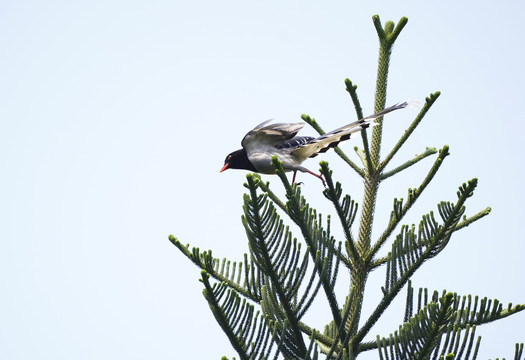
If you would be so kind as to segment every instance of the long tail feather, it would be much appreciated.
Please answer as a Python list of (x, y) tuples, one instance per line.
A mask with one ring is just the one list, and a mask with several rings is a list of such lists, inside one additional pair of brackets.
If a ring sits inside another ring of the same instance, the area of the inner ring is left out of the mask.
[(379, 112), (361, 119), (332, 131), (312, 140), (295, 150), (294, 151), (295, 155), (306, 158), (316, 156), (320, 153), (326, 152), (329, 148), (337, 147), (340, 142), (345, 141), (357, 136), (357, 133), (369, 127), (379, 124), (372, 121), (393, 111), (405, 108), (408, 106), (412, 106), (412, 102), (404, 102), (389, 107)]

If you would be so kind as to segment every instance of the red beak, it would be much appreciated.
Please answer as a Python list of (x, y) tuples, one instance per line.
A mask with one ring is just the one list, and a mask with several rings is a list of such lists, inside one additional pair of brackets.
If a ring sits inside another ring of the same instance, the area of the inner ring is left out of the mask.
[(223, 164), (225, 165), (222, 167), (220, 171), (221, 173), (226, 170), (228, 169), (229, 163), (225, 163), (227, 164)]

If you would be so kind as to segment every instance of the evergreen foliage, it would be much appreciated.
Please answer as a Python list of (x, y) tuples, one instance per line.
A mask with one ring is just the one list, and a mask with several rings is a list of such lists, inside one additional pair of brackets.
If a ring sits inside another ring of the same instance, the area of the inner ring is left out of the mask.
[[(170, 234), (170, 240), (184, 255), (202, 269), (203, 293), (216, 319), (241, 359), (316, 359), (321, 358), (354, 359), (364, 351), (377, 350), (380, 359), (476, 359), (481, 337), (475, 337), (476, 327), (514, 314), (524, 309), (525, 305), (503, 306), (499, 301), (447, 292), (429, 294), (427, 289), (419, 289), (416, 303), (410, 278), (426, 261), (438, 255), (448, 244), (453, 234), (488, 214), (490, 207), (467, 217), (465, 204), (477, 187), (477, 178), (460, 185), (455, 201), (444, 201), (437, 204), (437, 212), (424, 213), (418, 226), (402, 224), (402, 220), (434, 177), (449, 153), (448, 145), (439, 150), (430, 148), (394, 169), (386, 171), (387, 166), (421, 121), (439, 96), (437, 91), (428, 97), (415, 119), (385, 158), (380, 160), (382, 124), (373, 127), (371, 138), (363, 131), (363, 150), (355, 148), (363, 166), (356, 165), (339, 147), (334, 150), (364, 180), (364, 192), (357, 234), (352, 233), (359, 206), (349, 194), (344, 194), (342, 184), (335, 180), (326, 162), (319, 163), (327, 185), (323, 194), (333, 206), (344, 235), (344, 241), (337, 241), (330, 232), (331, 218), (323, 216), (308, 204), (297, 184), (290, 184), (278, 159), (274, 157), (272, 163), (286, 191), (286, 199), (280, 199), (257, 174), (248, 174), (245, 186), (249, 192), (244, 195), (242, 223), (246, 231), (250, 252), (239, 262), (215, 258), (210, 250), (203, 252), (182, 244)], [(419, 187), (408, 190), (406, 199), (395, 199), (388, 224), (376, 241), (371, 236), (377, 190), (381, 182), (426, 158), (438, 154)], [(376, 90), (375, 112), (382, 110), (386, 103), (386, 87), (392, 46), (407, 22), (405, 17), (397, 23), (387, 22), (383, 28), (378, 17), (374, 15), (373, 20), (379, 39), (379, 54)], [(405, 313), (398, 331), (369, 343), (363, 340), (405, 286), (407, 290)], [(363, 296), (368, 275), (379, 267), (385, 268), (386, 275), (381, 299), (369, 317), (362, 319)], [(326, 298), (332, 316), (323, 331), (313, 329), (302, 320), (315, 299), (322, 296)], [(338, 272), (347, 268), (351, 276), (345, 303), (340, 303), (334, 292)], [(348, 78), (345, 83), (355, 107), (357, 118), (363, 117), (355, 86)], [(299, 241), (280, 217), (284, 214), (300, 231), (304, 244)], [(304, 114), (302, 119), (321, 134), (325, 133), (315, 120)], [(382, 257), (377, 254), (393, 238), (390, 252)], [(515, 359), (522, 359), (523, 344), (516, 344)]]

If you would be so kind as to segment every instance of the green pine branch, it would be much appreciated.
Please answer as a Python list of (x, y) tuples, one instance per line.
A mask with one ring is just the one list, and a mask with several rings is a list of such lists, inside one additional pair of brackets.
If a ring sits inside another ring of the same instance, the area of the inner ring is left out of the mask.
[[(498, 320), (524, 310), (525, 305), (515, 305), (509, 304), (505, 310), (497, 299), (491, 300), (486, 298), (480, 299), (476, 296), (473, 301), (472, 295), (462, 296), (444, 291), (440, 297), (437, 291), (429, 298), (427, 289), (420, 288), (417, 303), (417, 312), (413, 314), (414, 305), (413, 290), (409, 281), (408, 287), (404, 325), (400, 326), (400, 330), (393, 333), (387, 338), (377, 337), (376, 343), (368, 343), (363, 347), (363, 351), (377, 349), (385, 354), (388, 349), (392, 359), (401, 359), (410, 358), (407, 354), (407, 349), (410, 349), (410, 353), (417, 353), (421, 342), (414, 342), (421, 337), (407, 336), (406, 331), (420, 331), (421, 324), (426, 326), (432, 321), (428, 319), (428, 309), (438, 306), (445, 297), (449, 297), (450, 319), (436, 340), (440, 346), (434, 346), (434, 353), (438, 353), (442, 356), (453, 353), (455, 359), (474, 359), (479, 348), (480, 336), (474, 345), (474, 335), (476, 326)], [(396, 354), (404, 354), (400, 357), (391, 356), (394, 349)]]
[[(454, 302), (454, 298), (453, 294), (449, 293), (444, 295), (436, 302), (431, 302), (404, 324), (388, 338), (377, 338), (377, 346), (381, 354), (386, 357), (393, 359), (426, 359), (435, 358), (438, 356), (448, 356), (452, 355), (454, 359), (460, 359), (464, 352), (470, 354), (474, 343), (475, 327), (466, 329), (462, 340), (461, 334), (461, 330), (454, 326), (453, 322), (454, 314), (453, 310)], [(479, 339), (473, 352), (477, 353), (479, 345)], [(442, 344), (442, 339), (445, 335), (445, 340)]]
[[(308, 352), (299, 326), (298, 309), (294, 309), (290, 301), (291, 289), (286, 286), (289, 281), (294, 282), (302, 279), (285, 279), (291, 273), (286, 273), (281, 265), (290, 261), (294, 263), (293, 257), (298, 258), (298, 254), (293, 254), (288, 250), (277, 250), (280, 243), (290, 244), (291, 240), (291, 233), (284, 231), (284, 227), (271, 202), (267, 201), (266, 196), (257, 194), (257, 185), (254, 179), (249, 174), (247, 177), (250, 193), (245, 195), (243, 208), (245, 213), (242, 219), (247, 235), (254, 260), (270, 280), (263, 288), (263, 303), (267, 314), (271, 314), (275, 320), (284, 325), (285, 320), (289, 325), (289, 329), (286, 333), (286, 345), (290, 342), (295, 350), (295, 355), (302, 357)], [(273, 291), (268, 292), (269, 288)]]
[(434, 148), (427, 148), (423, 153), (416, 155), (413, 159), (409, 160), (392, 170), (388, 172), (382, 173), (380, 177), (381, 181), (382, 181), (408, 168), (416, 164), (420, 161), (424, 159), (429, 156), (434, 155), (438, 151)]
[[(285, 197), (281, 199), (258, 174), (248, 174), (245, 186), (248, 192), (244, 195), (242, 221), (249, 244), (249, 252), (240, 263), (213, 257), (211, 250), (204, 251), (184, 245), (171, 234), (169, 239), (181, 253), (202, 270), (203, 293), (217, 321), (241, 359), (266, 359), (270, 358), (319, 359), (318, 349), (330, 359), (355, 360), (361, 352), (376, 349), (382, 359), (476, 359), (481, 339), (474, 334), (477, 327), (523, 311), (525, 305), (504, 306), (496, 299), (481, 298), (447, 292), (429, 294), (427, 288), (420, 288), (416, 299), (409, 279), (427, 261), (438, 256), (449, 243), (454, 233), (469, 226), (490, 213), (489, 207), (467, 217), (465, 204), (478, 185), (475, 178), (459, 187), (456, 202), (438, 202), (437, 211), (424, 214), (418, 225), (403, 225), (402, 221), (434, 178), (449, 153), (448, 145), (440, 149), (430, 148), (390, 170), (385, 170), (403, 145), (415, 134), (415, 130), (440, 95), (437, 91), (426, 98), (425, 104), (407, 129), (387, 155), (381, 160), (382, 118), (378, 118), (371, 130), (362, 131), (363, 150), (354, 148), (363, 165), (357, 165), (339, 148), (333, 149), (364, 181), (364, 190), (360, 208), (350, 194), (343, 194), (343, 185), (335, 179), (326, 161), (319, 164), (327, 186), (322, 193), (334, 209), (343, 234), (343, 240), (339, 242), (331, 232), (331, 216), (324, 217), (307, 202), (298, 184), (291, 184), (281, 162), (275, 156), (271, 163), (284, 188)], [(406, 200), (395, 198), (388, 223), (377, 239), (371, 237), (379, 186), (382, 182), (436, 154), (436, 158), (418, 187), (409, 189)], [(374, 16), (373, 21), (379, 40), (379, 50), (374, 109), (375, 113), (384, 110), (386, 103), (389, 66), (394, 43), (407, 23), (406, 17), (396, 24), (387, 21), (383, 26), (378, 16)], [(377, 337), (375, 342), (363, 340), (406, 285), (407, 295), (404, 317), (398, 331), (385, 337)], [(362, 312), (368, 276), (380, 267), (386, 270), (382, 297), (371, 314), (364, 318)], [(328, 306), (326, 325), (322, 332), (305, 321), (308, 311), (322, 293)], [(359, 120), (364, 116), (357, 92), (357, 87), (347, 78), (345, 84)], [(337, 279), (347, 290), (342, 307), (335, 291)], [(309, 124), (320, 134), (325, 133), (315, 119), (302, 115), (303, 120)], [(299, 230), (302, 239), (296, 239), (282, 218), (290, 219), (295, 231)], [(516, 344), (515, 359), (520, 359), (523, 353), (523, 345)], [(377, 256), (388, 243), (391, 249), (386, 256)], [(349, 278), (341, 281), (339, 275), (343, 269), (349, 272)], [(391, 239), (398, 228), (398, 235)]]
[(435, 161), (424, 180), (417, 189), (409, 189), (408, 192), (407, 201), (403, 206), (403, 199), (394, 199), (394, 208), (391, 214), (390, 220), (385, 230), (369, 252), (367, 257), (367, 261), (371, 261), (375, 255), (388, 239), (390, 235), (417, 200), (435, 176), (442, 164), (444, 159), (449, 155), (449, 146), (444, 146), (439, 152), (438, 156)]
[(324, 177), (328, 186), (323, 192), (326, 198), (332, 202), (339, 218), (346, 238), (345, 243), (348, 257), (352, 260), (347, 264), (357, 264), (360, 260), (360, 258), (356, 246), (354, 238), (351, 232), (351, 228), (357, 214), (357, 204), (351, 199), (350, 195), (345, 195), (341, 201), (342, 191), (342, 185), (338, 182), (334, 185), (332, 177), (332, 172), (328, 167), (328, 163), (322, 161), (320, 164), (321, 166), (321, 173)]
[[(289, 209), (285, 203), (281, 201), (277, 195), (271, 190), (268, 182), (265, 183), (259, 180), (258, 185), (261, 190), (268, 195), (269, 198), (282, 210), (290, 217)], [(340, 249), (336, 251), (337, 258), (338, 256), (339, 261), (343, 262), (347, 267), (351, 265), (350, 260), (342, 253)], [(331, 228), (330, 227), (330, 216), (327, 216), (327, 229)], [(258, 174), (253, 174), (254, 178), (258, 177)], [(329, 234), (329, 230), (327, 230), (327, 234)], [(289, 188), (292, 188), (291, 184)], [(297, 186), (296, 184), (292, 186)]]
[(207, 273), (218, 281), (226, 284), (240, 294), (249, 299), (255, 302), (261, 302), (261, 297), (260, 290), (264, 282), (264, 274), (252, 262), (248, 260), (247, 254), (244, 254), (244, 262), (232, 262), (224, 258), (221, 260), (212, 256), (212, 250), (201, 252), (199, 248), (195, 248), (189, 249), (189, 244), (184, 245), (176, 238), (171, 234), (168, 239), (191, 261), (201, 269), (206, 271)]
[[(379, 166), (378, 170), (381, 171), (386, 167), (395, 155), (413, 133), (431, 107), (433, 105), (440, 95), (439, 91), (432, 94), (425, 99), (425, 104), (417, 116), (390, 152), (382, 162)], [(383, 174), (383, 178), (393, 175), (391, 171), (390, 173)]]
[[(483, 210), (472, 216), (468, 217), (464, 216), (461, 222), (460, 222), (456, 225), (455, 230), (456, 231), (460, 230), (468, 226), (474, 222), (488, 215), (491, 211), (490, 207), (488, 207)], [(372, 270), (384, 264), (388, 261), (388, 257), (382, 257), (372, 261), (369, 266), (370, 266), (371, 271)]]
[(328, 247), (331, 254), (334, 255), (338, 252), (332, 251), (335, 243), (324, 230), (320, 224), (321, 217), (319, 214), (319, 223), (317, 220), (317, 216), (316, 212), (312, 210), (301, 195), (299, 186), (294, 187), (290, 186), (281, 162), (274, 156), (272, 163), (276, 170), (276, 174), (280, 177), (286, 190), (288, 200), (286, 204), (287, 213), (290, 217), (300, 229), (309, 250), (321, 283), (332, 313), (334, 320), (338, 327), (341, 327), (342, 321), (336, 297), (334, 291), (334, 286), (337, 274), (331, 271), (334, 262), (338, 268), (339, 257), (332, 259), (332, 257), (327, 258), (326, 266), (320, 266), (318, 251), (326, 252), (325, 248)]
[[(355, 338), (360, 342), (391, 303), (398, 293), (418, 268), (427, 260), (437, 255), (447, 245), (454, 230), (465, 210), (464, 203), (472, 194), (477, 185), (477, 179), (473, 179), (459, 188), (458, 195), (458, 200), (456, 204), (442, 202), (438, 206), (439, 213), (444, 221), (442, 225), (438, 224), (432, 213), (424, 216), (420, 223), (417, 235), (413, 226), (409, 229), (406, 225), (392, 246), (392, 252), (388, 255), (386, 281), (383, 297), (372, 314), (358, 332)], [(402, 264), (398, 269), (397, 263)]]
[[(363, 119), (363, 113), (362, 108), (359, 101), (357, 93), (357, 85), (355, 85), (347, 78), (345, 82), (347, 92), (349, 93), (355, 108), (356, 114), (358, 119)], [(367, 132), (363, 130), (361, 134), (364, 152), (363, 150), (363, 156), (360, 156), (362, 162), (366, 167), (369, 171), (373, 169), (373, 165), (371, 161), (370, 153), (370, 149), (368, 140), (368, 136)], [(365, 175), (363, 171), (359, 174), (363, 177)], [(353, 149), (357, 151), (357, 147)]]
[(264, 318), (259, 316), (259, 312), (254, 312), (254, 306), (244, 300), (232, 289), (225, 283), (217, 283), (213, 285), (209, 282), (209, 274), (202, 270), (202, 276), (201, 280), (204, 285), (203, 295), (208, 302), (213, 314), (230, 341), (233, 347), (239, 355), (241, 359), (253, 359), (256, 355), (263, 354), (262, 358), (268, 358), (272, 350), (272, 343), (268, 342), (268, 338), (275, 337), (275, 331), (272, 333)]

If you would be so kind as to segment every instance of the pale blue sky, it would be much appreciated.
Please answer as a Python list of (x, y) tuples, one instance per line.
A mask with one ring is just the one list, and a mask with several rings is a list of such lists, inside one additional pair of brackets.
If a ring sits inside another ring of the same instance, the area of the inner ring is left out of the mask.
[[(497, 298), (504, 303), (525, 303), (523, 280), (524, 238), (522, 228), (524, 208), (522, 140), (524, 117), (521, 108), (524, 84), (522, 27), (523, 3), (518, 1), (472, 2), (376, 1), (372, 2), (254, 1), (112, 1), (4, 1), (0, 7), (0, 236), (0, 359), (213, 359), (236, 355), (213, 317), (201, 293), (199, 270), (183, 257), (167, 239), (169, 234), (202, 249), (213, 249), (216, 256), (239, 260), (248, 249), (240, 219), (245, 172), (238, 171), (218, 172), (228, 152), (237, 149), (244, 133), (263, 120), (299, 121), (302, 112), (316, 118), (327, 131), (354, 120), (353, 107), (343, 84), (348, 76), (357, 86), (362, 106), (368, 115), (373, 108), (378, 40), (370, 17), (378, 13), (383, 23), (406, 16), (410, 19), (394, 47), (389, 80), (388, 104), (408, 99), (421, 101), (433, 91), (442, 91), (441, 98), (394, 161), (393, 166), (430, 146), (450, 145), (452, 154), (407, 221), (415, 222), (441, 200), (455, 201), (456, 186), (473, 177), (479, 177), (479, 189), (467, 205), (467, 215), (491, 205), (492, 215), (455, 235), (444, 253), (424, 266), (414, 279), (414, 286)], [(476, 330), (483, 337), (480, 358), (512, 357), (515, 342), (525, 341), (525, 313)], [(377, 225), (379, 230), (388, 217), (393, 197), (406, 197), (406, 189), (418, 185), (432, 161), (427, 160), (384, 185), (379, 193)], [(361, 180), (331, 152), (305, 164), (314, 171), (320, 159), (329, 161), (347, 191), (361, 201)], [(413, 109), (392, 114), (384, 128), (384, 150), (392, 146), (417, 113)], [(325, 214), (332, 211), (321, 194), (321, 183), (311, 176), (301, 175), (307, 200)], [(402, 299), (397, 310), (380, 321), (372, 334), (389, 335), (402, 320)], [(377, 303), (384, 274), (380, 270), (371, 276), (367, 312)], [(308, 318), (320, 329), (329, 312), (320, 304)], [(359, 140), (341, 146), (358, 162), (352, 148)], [(276, 177), (264, 176), (276, 188), (280, 187)]]

